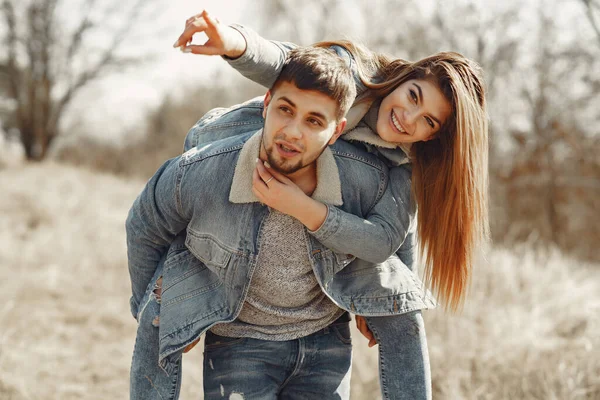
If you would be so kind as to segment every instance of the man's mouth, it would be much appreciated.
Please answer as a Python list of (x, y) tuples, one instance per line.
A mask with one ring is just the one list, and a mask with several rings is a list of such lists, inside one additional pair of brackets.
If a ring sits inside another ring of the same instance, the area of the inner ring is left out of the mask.
[(398, 119), (394, 111), (392, 109), (391, 116), (391, 120), (393, 125), (400, 133), (405, 134), (406, 134), (406, 132), (402, 127), (400, 124)]
[(288, 158), (293, 157), (300, 153), (299, 149), (292, 145), (288, 143), (277, 142), (276, 146), (280, 154), (284, 157)]

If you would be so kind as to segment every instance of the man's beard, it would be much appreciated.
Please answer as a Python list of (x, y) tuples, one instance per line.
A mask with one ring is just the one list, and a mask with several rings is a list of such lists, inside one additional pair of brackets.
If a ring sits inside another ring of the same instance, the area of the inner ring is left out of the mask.
[(302, 157), (297, 161), (292, 164), (289, 160), (283, 160), (279, 161), (274, 157), (275, 147), (278, 146), (274, 143), (276, 139), (286, 139), (282, 136), (275, 136), (272, 143), (270, 148), (267, 148), (264, 139), (264, 129), (261, 138), (261, 142), (266, 154), (268, 162), (271, 168), (284, 175), (289, 175), (294, 173), (314, 163), (321, 155), (327, 147), (327, 145), (323, 147), (319, 153), (312, 159), (307, 162), (303, 163)]
[(292, 174), (303, 168), (302, 159), (300, 159), (293, 164), (285, 160), (276, 160), (273, 153), (277, 150), (275, 148), (276, 144), (272, 143), (270, 148), (267, 148), (263, 136), (261, 141), (266, 154), (268, 163), (269, 163), (270, 167), (276, 171), (285, 175)]

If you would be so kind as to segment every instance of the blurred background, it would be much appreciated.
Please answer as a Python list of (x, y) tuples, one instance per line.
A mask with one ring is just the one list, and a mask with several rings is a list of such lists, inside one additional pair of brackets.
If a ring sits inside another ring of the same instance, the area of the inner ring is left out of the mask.
[[(237, 74), (220, 58), (184, 54), (172, 48), (188, 17), (207, 9), (224, 23), (243, 23), (268, 38), (306, 44), (326, 39), (350, 38), (379, 51), (412, 61), (442, 50), (458, 51), (479, 62), (485, 71), (491, 124), (490, 181), (493, 245), (478, 261), (466, 306), (460, 314), (450, 314), (438, 309), (426, 313), (435, 399), (600, 399), (600, 49), (600, 0), (416, 1), (233, 0), (227, 1), (0, 0), (0, 379), (0, 399), (128, 399), (128, 373), (136, 326), (128, 307), (129, 288), (124, 231), (125, 216), (136, 195), (163, 161), (180, 153), (186, 132), (208, 109), (236, 104), (266, 91)], [(376, 349), (368, 349), (364, 340), (354, 334), (353, 399), (379, 399)], [(201, 349), (200, 345), (185, 357), (182, 399), (201, 399)]]

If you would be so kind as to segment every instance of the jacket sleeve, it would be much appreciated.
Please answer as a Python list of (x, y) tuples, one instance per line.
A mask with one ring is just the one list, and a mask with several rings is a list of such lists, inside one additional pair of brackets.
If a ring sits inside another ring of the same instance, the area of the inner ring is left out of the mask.
[[(415, 212), (411, 204), (411, 172), (408, 166), (390, 168), (389, 180), (383, 193), (364, 218), (343, 211), (336, 207), (328, 205), (328, 214), (323, 224), (311, 234), (325, 246), (338, 253), (348, 254), (372, 263), (382, 263), (399, 250), (412, 230)], [(403, 251), (411, 251), (410, 246), (403, 246)]]
[[(249, 79), (268, 88), (272, 86), (280, 73), (289, 51), (299, 45), (293, 43), (268, 40), (263, 38), (251, 29), (241, 25), (230, 25), (242, 34), (246, 42), (246, 51), (239, 57), (234, 59), (223, 57), (230, 65), (244, 76)], [(346, 50), (338, 45), (330, 47), (343, 59), (344, 59), (353, 72), (357, 91), (357, 97), (361, 95), (366, 89), (359, 76), (357, 66), (351, 54)]]
[(126, 225), (128, 265), (132, 288), (131, 306), (133, 316), (137, 317), (139, 305), (161, 259), (167, 251), (169, 246), (177, 234), (185, 229), (190, 219), (182, 208), (179, 193), (179, 187), (181, 179), (181, 170), (178, 157), (167, 161), (148, 182), (141, 193), (134, 202), (129, 212)]
[(188, 132), (185, 139), (184, 146), (184, 153), (194, 147), (199, 146), (230, 137), (244, 134), (261, 129), (264, 123), (262, 115), (263, 107), (263, 97), (261, 96), (249, 100), (241, 104), (235, 105), (229, 108), (216, 108), (209, 111), (197, 121)]
[(235, 24), (230, 26), (242, 34), (246, 42), (246, 50), (240, 57), (233, 59), (227, 57), (223, 57), (231, 66), (247, 78), (265, 87), (270, 88), (278, 77), (289, 51), (298, 45), (286, 42), (271, 41), (263, 38), (254, 31), (244, 26)]

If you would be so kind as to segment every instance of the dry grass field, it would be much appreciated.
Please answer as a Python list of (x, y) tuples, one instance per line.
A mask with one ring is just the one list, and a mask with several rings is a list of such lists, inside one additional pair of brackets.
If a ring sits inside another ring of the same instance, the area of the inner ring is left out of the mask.
[[(128, 399), (128, 372), (136, 325), (129, 313), (128, 300), (130, 290), (126, 262), (124, 220), (128, 208), (144, 183), (50, 163), (16, 166), (0, 170), (0, 393), (0, 399)], [(440, 310), (426, 312), (435, 399), (600, 399), (600, 266), (580, 264), (557, 253), (543, 255), (517, 249), (508, 250), (494, 249), (478, 264), (469, 299), (461, 315), (450, 315)], [(355, 356), (353, 386), (353, 399), (378, 399), (376, 350), (367, 348), (364, 340), (355, 335)], [(200, 346), (185, 357), (182, 400), (201, 399), (201, 350)]]

